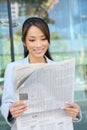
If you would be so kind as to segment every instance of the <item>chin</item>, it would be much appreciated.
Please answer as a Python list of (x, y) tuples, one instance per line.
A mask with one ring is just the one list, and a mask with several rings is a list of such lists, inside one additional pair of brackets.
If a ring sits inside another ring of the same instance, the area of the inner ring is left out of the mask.
[(44, 54), (36, 54), (35, 57), (39, 58), (44, 56)]

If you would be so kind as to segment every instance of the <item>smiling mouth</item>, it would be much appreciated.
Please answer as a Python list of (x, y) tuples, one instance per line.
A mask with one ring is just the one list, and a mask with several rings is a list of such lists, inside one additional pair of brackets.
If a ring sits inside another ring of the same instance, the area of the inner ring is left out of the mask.
[(45, 49), (38, 49), (36, 50), (37, 49), (33, 50), (36, 51), (34, 52), (38, 54), (43, 53), (43, 50)]

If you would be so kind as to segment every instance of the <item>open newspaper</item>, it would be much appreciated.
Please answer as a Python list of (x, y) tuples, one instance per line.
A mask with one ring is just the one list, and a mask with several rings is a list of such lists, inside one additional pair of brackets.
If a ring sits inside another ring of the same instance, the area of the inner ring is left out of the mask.
[(62, 106), (63, 108), (66, 104), (64, 103), (67, 101), (73, 101), (74, 95), (74, 90), (73, 92), (74, 86), (74, 81), (75, 67), (75, 63), (74, 59), (69, 59), (71, 60), (67, 60), (59, 62), (54, 62), (50, 64), (32, 64), (17, 66), (15, 66), (14, 71), (14, 76), (15, 96), (15, 100), (23, 100), (28, 104), (28, 108), (27, 109), (22, 116), (18, 117), (17, 120), (17, 129), (20, 130), (73, 130), (72, 118), (67, 115), (61, 108)]

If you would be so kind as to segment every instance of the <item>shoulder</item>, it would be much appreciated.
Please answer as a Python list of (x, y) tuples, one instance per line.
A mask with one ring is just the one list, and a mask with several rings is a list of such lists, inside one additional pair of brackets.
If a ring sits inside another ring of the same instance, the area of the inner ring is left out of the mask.
[(54, 63), (54, 61), (50, 59), (46, 56), (45, 56), (47, 63)]
[(13, 67), (17, 65), (28, 64), (28, 57), (26, 57), (26, 58), (12, 62), (8, 64), (7, 65), (6, 70), (10, 71)]

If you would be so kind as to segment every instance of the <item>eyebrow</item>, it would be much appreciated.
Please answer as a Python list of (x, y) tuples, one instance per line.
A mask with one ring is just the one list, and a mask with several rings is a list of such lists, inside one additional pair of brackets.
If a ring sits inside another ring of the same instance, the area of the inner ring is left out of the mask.
[[(28, 38), (35, 38), (37, 36), (28, 36)], [(41, 35), (40, 37), (47, 37), (45, 35)]]
[(30, 38), (35, 38), (35, 36), (27, 36)]

